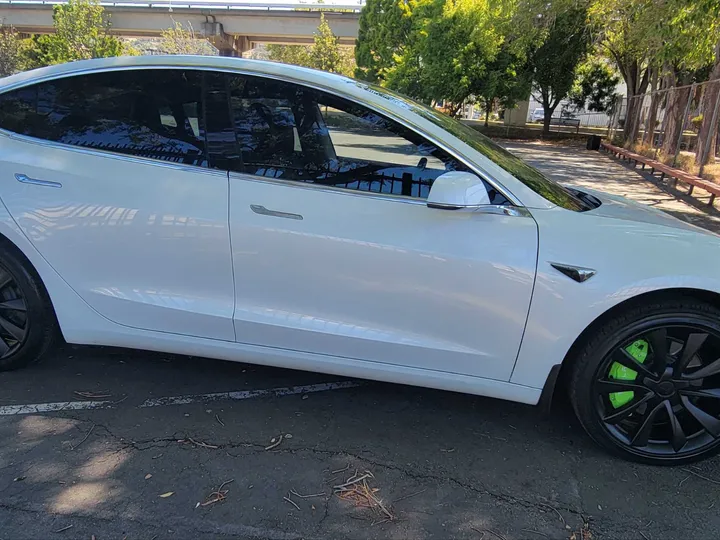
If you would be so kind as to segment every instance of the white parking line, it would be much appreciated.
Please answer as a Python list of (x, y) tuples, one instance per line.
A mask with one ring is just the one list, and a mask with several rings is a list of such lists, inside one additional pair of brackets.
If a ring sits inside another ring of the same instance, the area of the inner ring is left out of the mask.
[(77, 401), (75, 402), (61, 402), (37, 404), (15, 405), (4, 406), (0, 407), (0, 416), (32, 414), (54, 412), (68, 410), (78, 410), (97, 409), (110, 408), (114, 402), (112, 401)]
[[(334, 382), (259, 390), (254, 390), (200, 394), (171, 397), (154, 398), (145, 400), (138, 408), (142, 408), (199, 403), (205, 403), (222, 400), (242, 400), (263, 397), (277, 397), (351, 388), (361, 386), (362, 382), (350, 381)], [(64, 411), (71, 410), (89, 410), (113, 408), (117, 401), (105, 400), (103, 401), (82, 401), (0, 406), (0, 416), (22, 415)]]

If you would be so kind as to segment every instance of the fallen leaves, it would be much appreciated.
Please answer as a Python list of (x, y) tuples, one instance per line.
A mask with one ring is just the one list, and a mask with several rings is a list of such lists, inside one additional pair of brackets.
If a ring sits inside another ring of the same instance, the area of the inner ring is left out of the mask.
[(161, 498), (166, 498), (170, 497), (175, 494), (174, 493), (173, 491), (168, 491), (170, 492), (166, 492), (158, 496)]
[(147, 480), (151, 478), (152, 478), (152, 474), (149, 473), (145, 475), (144, 479)]

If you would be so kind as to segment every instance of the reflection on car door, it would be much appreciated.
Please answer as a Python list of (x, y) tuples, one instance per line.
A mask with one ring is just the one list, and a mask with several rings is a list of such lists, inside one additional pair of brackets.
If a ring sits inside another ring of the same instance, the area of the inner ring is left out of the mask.
[[(26, 235), (61, 276), (98, 312), (114, 322), (137, 328), (234, 341), (232, 318), (234, 296), (229, 239), (227, 172), (207, 169), (200, 72), (177, 70), (138, 70), (90, 74), (51, 81), (0, 95), (0, 128), (60, 145), (4, 137), (0, 160), (13, 165), (1, 170), (1, 198)], [(16, 175), (52, 183), (57, 187), (16, 182)]]
[[(532, 218), (428, 209), (424, 202), (433, 179), (447, 170), (462, 169), (462, 164), (417, 135), (355, 103), (295, 85), (260, 78), (233, 76), (225, 99), (231, 103), (236, 137), (227, 165), (230, 169), (230, 220), (236, 288), (235, 328), (238, 341), (251, 344), (505, 380), (509, 379), (526, 320), (534, 276), (537, 245), (536, 226)], [(494, 202), (503, 202), (503, 196), (491, 189)]]

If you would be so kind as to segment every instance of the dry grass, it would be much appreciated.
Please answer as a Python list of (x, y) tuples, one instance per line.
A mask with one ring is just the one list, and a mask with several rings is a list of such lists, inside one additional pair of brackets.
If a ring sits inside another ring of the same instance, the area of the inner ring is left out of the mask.
[[(673, 166), (674, 156), (665, 154), (664, 152), (657, 150), (645, 142), (634, 144), (631, 150), (640, 155), (657, 160), (667, 165)], [(695, 163), (695, 152), (681, 151), (678, 155), (674, 167), (695, 175), (699, 175), (699, 168)], [(702, 178), (718, 183), (720, 183), (720, 163), (709, 163), (704, 168)]]

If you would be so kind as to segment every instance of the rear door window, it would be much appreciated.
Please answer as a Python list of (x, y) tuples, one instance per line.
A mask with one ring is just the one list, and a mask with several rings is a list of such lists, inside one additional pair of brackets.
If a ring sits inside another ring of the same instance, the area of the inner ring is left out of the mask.
[(124, 70), (67, 77), (0, 94), (0, 127), (19, 134), (70, 145), (192, 165), (206, 166), (205, 139), (202, 99), (202, 73), (189, 70)]

